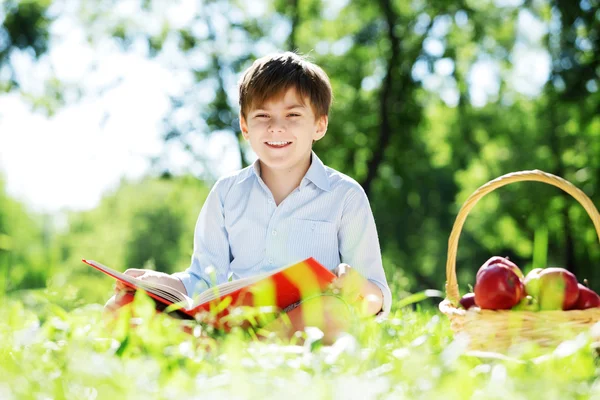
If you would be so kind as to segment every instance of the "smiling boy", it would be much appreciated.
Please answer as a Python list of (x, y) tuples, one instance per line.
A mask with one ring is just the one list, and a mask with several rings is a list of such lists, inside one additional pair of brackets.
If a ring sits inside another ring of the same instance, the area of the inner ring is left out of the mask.
[[(329, 79), (321, 68), (294, 53), (287, 52), (260, 58), (244, 73), (239, 85), (240, 123), (241, 132), (259, 158), (253, 165), (217, 180), (202, 208), (195, 228), (194, 249), (191, 265), (186, 271), (170, 275), (158, 272), (134, 269), (126, 271), (130, 275), (167, 284), (191, 296), (200, 292), (213, 284), (208, 271), (214, 271), (216, 284), (273, 270), (312, 256), (339, 276), (334, 284), (352, 301), (362, 301), (369, 315), (389, 313), (391, 294), (383, 269), (377, 231), (367, 196), (362, 188), (355, 180), (323, 164), (312, 150), (312, 144), (326, 134), (332, 95)], [(325, 300), (325, 323), (321, 328), (335, 334), (344, 327), (334, 320), (340, 309), (334, 297)], [(289, 334), (313, 322), (302, 318), (302, 304), (294, 310), (286, 310), (292, 322)]]

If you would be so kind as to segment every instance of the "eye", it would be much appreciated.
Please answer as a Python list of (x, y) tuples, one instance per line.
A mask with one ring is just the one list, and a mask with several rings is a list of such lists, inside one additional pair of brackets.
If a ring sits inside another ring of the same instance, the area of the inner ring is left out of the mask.
[(300, 117), (301, 115), (297, 113), (291, 113), (287, 115), (289, 116), (287, 117)]
[(266, 114), (257, 114), (256, 113), (255, 118), (268, 118), (268, 115)]

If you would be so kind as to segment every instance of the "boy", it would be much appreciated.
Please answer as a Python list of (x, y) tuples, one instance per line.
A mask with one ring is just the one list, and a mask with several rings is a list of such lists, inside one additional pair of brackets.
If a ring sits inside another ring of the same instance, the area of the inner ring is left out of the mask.
[[(230, 276), (234, 279), (269, 271), (312, 256), (339, 276), (334, 284), (350, 302), (359, 301), (369, 315), (389, 313), (391, 295), (383, 269), (377, 232), (367, 196), (359, 184), (352, 179), (324, 165), (312, 150), (312, 144), (326, 134), (332, 95), (329, 79), (321, 68), (294, 53), (287, 52), (259, 58), (244, 74), (239, 85), (240, 129), (259, 159), (253, 165), (218, 180), (209, 194), (197, 220), (191, 266), (186, 271), (170, 275), (149, 270), (129, 269), (127, 273), (140, 279), (156, 281), (173, 287), (191, 296), (209, 287), (212, 281), (207, 268), (211, 266), (218, 284), (227, 281)], [(330, 339), (346, 327), (340, 313), (343, 308), (338, 298), (325, 296), (319, 299), (324, 308), (324, 314), (313, 320), (302, 313), (303, 304), (286, 311), (293, 326), (285, 325), (280, 318), (271, 327), (287, 336), (315, 322)]]

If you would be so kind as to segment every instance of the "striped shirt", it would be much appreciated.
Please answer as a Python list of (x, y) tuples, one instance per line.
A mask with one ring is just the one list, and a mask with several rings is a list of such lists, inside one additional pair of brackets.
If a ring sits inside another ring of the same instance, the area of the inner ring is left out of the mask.
[(186, 271), (173, 274), (183, 282), (188, 294), (194, 296), (214, 284), (267, 272), (312, 257), (332, 271), (341, 263), (346, 263), (380, 288), (383, 294), (383, 314), (388, 314), (391, 304), (391, 293), (384, 273), (376, 226), (366, 193), (355, 180), (331, 168), (325, 166), (313, 151), (311, 164), (299, 186), (277, 206), (270, 191), (261, 178), (258, 160), (252, 165), (217, 181), (211, 190), (199, 214), (194, 233), (194, 250), (190, 266)]

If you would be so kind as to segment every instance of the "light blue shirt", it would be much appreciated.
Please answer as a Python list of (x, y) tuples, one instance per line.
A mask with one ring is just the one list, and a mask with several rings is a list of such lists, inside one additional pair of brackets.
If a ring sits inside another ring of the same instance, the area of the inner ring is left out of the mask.
[(391, 304), (391, 293), (384, 273), (376, 226), (367, 196), (362, 187), (353, 179), (331, 168), (325, 166), (313, 151), (311, 165), (299, 186), (277, 206), (271, 192), (260, 177), (260, 165), (257, 160), (253, 165), (218, 180), (211, 190), (199, 214), (194, 233), (194, 250), (190, 267), (186, 271), (174, 274), (182, 281), (188, 293), (193, 296), (205, 290), (214, 283), (219, 284), (227, 281), (267, 272), (312, 257), (332, 271), (341, 263), (346, 263), (380, 288), (383, 294), (383, 314), (388, 314)]

